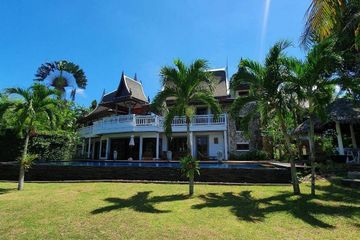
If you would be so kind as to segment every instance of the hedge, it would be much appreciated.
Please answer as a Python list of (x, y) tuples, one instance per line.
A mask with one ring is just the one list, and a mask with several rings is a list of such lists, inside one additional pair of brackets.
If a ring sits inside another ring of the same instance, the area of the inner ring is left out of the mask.
[[(44, 134), (38, 134), (30, 138), (29, 147), (29, 153), (37, 155), (36, 160), (53, 161), (70, 160), (74, 157), (79, 140), (75, 133), (48, 133)], [(13, 161), (17, 160), (20, 156), (23, 148), (24, 140), (18, 136), (13, 130), (5, 130), (0, 136), (0, 161)]]

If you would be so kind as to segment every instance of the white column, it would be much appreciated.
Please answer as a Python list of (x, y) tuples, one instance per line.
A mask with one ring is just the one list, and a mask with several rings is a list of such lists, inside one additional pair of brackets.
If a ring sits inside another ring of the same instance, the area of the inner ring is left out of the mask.
[(156, 136), (156, 159), (159, 159), (159, 133), (157, 133)]
[(91, 144), (91, 137), (89, 137), (88, 140), (88, 150), (87, 157), (90, 158)]
[(355, 135), (354, 128), (352, 123), (350, 123), (350, 130), (352, 142), (353, 148), (357, 149), (355, 148), (357, 148), (357, 144)]
[(101, 157), (102, 143), (102, 139), (100, 139), (99, 147), (99, 151), (98, 158), (100, 161)]
[(84, 156), (85, 146), (85, 139), (82, 139), (82, 148), (81, 152), (82, 158)]
[(344, 149), (342, 137), (340, 124), (337, 120), (336, 123), (336, 127), (337, 137), (338, 145), (339, 153), (340, 155), (344, 155)]
[(227, 136), (227, 132), (225, 129), (224, 134), (224, 159), (227, 160), (228, 160), (228, 143)]
[(139, 138), (139, 160), (142, 160), (143, 144), (143, 138), (141, 135)]
[(106, 160), (109, 160), (110, 155), (109, 157), (110, 151), (110, 138), (105, 139), (107, 140), (106, 145)]

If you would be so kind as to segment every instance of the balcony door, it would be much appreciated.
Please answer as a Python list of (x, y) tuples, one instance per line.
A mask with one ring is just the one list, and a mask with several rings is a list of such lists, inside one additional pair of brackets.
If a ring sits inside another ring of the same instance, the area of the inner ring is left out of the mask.
[(198, 160), (208, 160), (209, 145), (209, 141), (208, 136), (196, 136), (196, 156)]

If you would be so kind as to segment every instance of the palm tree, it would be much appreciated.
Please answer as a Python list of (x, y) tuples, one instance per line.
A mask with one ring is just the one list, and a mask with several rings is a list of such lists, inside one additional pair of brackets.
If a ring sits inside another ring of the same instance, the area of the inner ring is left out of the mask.
[(315, 142), (314, 123), (316, 118), (320, 119), (324, 119), (326, 115), (326, 106), (330, 103), (334, 93), (334, 86), (336, 82), (334, 75), (335, 70), (340, 66), (342, 59), (333, 49), (334, 47), (334, 42), (330, 40), (326, 40), (321, 43), (313, 47), (308, 53), (305, 61), (295, 60), (290, 65), (294, 74), (292, 75), (288, 84), (289, 88), (289, 91), (293, 91), (295, 88), (297, 92), (301, 91), (299, 95), (308, 106), (307, 109), (307, 114), (309, 121), (309, 130), (308, 132), (311, 164), (311, 194), (315, 196)]
[(53, 97), (57, 95), (57, 91), (49, 89), (45, 86), (40, 84), (36, 84), (27, 89), (17, 88), (8, 88), (5, 92), (10, 95), (15, 95), (21, 98), (19, 101), (13, 102), (13, 104), (9, 106), (7, 110), (17, 114), (18, 118), (18, 122), (20, 126), (20, 132), (25, 132), (25, 141), (22, 156), (20, 160), (20, 168), (19, 175), (18, 190), (23, 190), (25, 172), (26, 168), (30, 165), (32, 159), (31, 155), (29, 158), (28, 153), (27, 154), (29, 141), (30, 136), (36, 129), (37, 122), (42, 121), (46, 118), (50, 123), (54, 118), (52, 108), (57, 105), (57, 101)]
[(306, 17), (307, 19), (304, 32), (302, 36), (302, 45), (309, 45), (314, 42), (318, 42), (335, 35), (339, 36), (343, 35), (346, 31), (350, 30), (353, 40), (354, 45), (358, 47), (360, 46), (360, 2), (357, 0), (312, 0), (312, 1), (306, 13)]
[(62, 61), (57, 61), (49, 63), (42, 64), (38, 69), (35, 75), (37, 81), (42, 81), (49, 80), (49, 85), (60, 91), (62, 94), (62, 96), (65, 100), (66, 92), (65, 88), (70, 87), (72, 88), (70, 96), (73, 101), (75, 100), (75, 96), (78, 88), (85, 89), (87, 83), (87, 79), (83, 70), (77, 65), (71, 62), (64, 60), (60, 60)]
[[(168, 137), (171, 137), (172, 131), (172, 122), (175, 116), (185, 116), (186, 121), (187, 143), (187, 148), (188, 156), (192, 156), (192, 148), (190, 136), (190, 123), (195, 111), (194, 107), (194, 103), (201, 103), (209, 107), (216, 116), (220, 111), (220, 107), (217, 100), (213, 97), (214, 81), (212, 73), (208, 69), (208, 65), (206, 60), (200, 59), (196, 60), (187, 67), (181, 60), (177, 59), (174, 62), (175, 67), (170, 66), (166, 66), (162, 68), (160, 73), (163, 90), (156, 95), (152, 103), (152, 107), (157, 111), (166, 112), (164, 123), (165, 132)], [(169, 107), (166, 104), (166, 100), (170, 98), (176, 99), (176, 105)], [(190, 178), (190, 183), (194, 183), (193, 182)]]
[[(255, 114), (260, 114), (260, 119), (261, 125), (265, 130), (270, 120), (276, 119), (279, 123), (279, 127), (285, 144), (285, 152), (290, 160), (292, 181), (294, 194), (300, 194), (300, 189), (297, 177), (296, 170), (291, 143), (291, 137), (289, 133), (289, 128), (286, 123), (292, 102), (292, 97), (286, 94), (283, 88), (289, 74), (286, 64), (290, 59), (284, 55), (283, 51), (291, 45), (286, 41), (279, 41), (271, 48), (265, 60), (265, 64), (263, 65), (255, 61), (244, 59), (240, 61), (238, 72), (232, 77), (231, 86), (234, 90), (240, 85), (246, 83), (250, 85), (249, 95), (245, 97), (239, 97), (235, 99), (231, 108), (232, 117), (238, 117), (240, 110), (244, 116), (242, 122), (246, 123), (254, 118)], [(244, 113), (243, 109), (251, 104), (256, 106), (254, 111), (248, 111)], [(249, 124), (242, 124), (246, 126)]]

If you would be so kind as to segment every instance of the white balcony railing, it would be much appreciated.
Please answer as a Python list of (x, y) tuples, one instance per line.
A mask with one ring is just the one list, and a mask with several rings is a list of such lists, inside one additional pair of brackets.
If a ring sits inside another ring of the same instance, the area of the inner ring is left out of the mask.
[[(164, 118), (160, 116), (154, 115), (138, 115), (133, 114), (129, 115), (122, 115), (107, 117), (93, 123), (93, 126), (89, 126), (79, 129), (80, 136), (87, 136), (105, 133), (120, 132), (126, 132), (139, 130), (140, 131), (163, 131), (163, 126)], [(191, 120), (190, 127), (196, 130), (196, 128), (204, 130), (213, 130), (210, 126), (221, 126), (226, 129), (227, 119), (226, 114), (221, 114), (215, 119), (214, 115), (195, 115)], [(172, 125), (174, 130), (178, 129), (179, 131), (186, 126), (186, 118), (183, 116), (176, 116), (173, 120)]]

